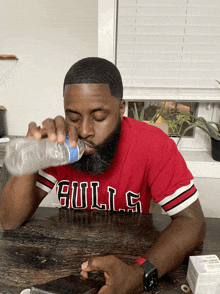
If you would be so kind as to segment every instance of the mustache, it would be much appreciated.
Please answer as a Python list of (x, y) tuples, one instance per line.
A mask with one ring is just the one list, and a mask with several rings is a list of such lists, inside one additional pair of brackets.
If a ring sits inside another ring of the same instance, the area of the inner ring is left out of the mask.
[(94, 148), (96, 149), (98, 145), (97, 145), (92, 142), (83, 140), (80, 138), (79, 138), (81, 141), (89, 147)]

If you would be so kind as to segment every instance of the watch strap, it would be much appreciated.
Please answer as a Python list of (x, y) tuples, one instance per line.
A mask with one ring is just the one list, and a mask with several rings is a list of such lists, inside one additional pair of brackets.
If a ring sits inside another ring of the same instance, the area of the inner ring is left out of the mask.
[(144, 290), (148, 292), (154, 289), (158, 284), (158, 274), (157, 270), (154, 265), (150, 263), (150, 261), (143, 258), (138, 258), (140, 259), (135, 260), (135, 262), (139, 263), (144, 270), (145, 274), (144, 275)]
[(144, 258), (139, 258), (134, 261), (138, 263), (141, 265), (147, 260)]
[(145, 272), (146, 273), (153, 270), (154, 269), (156, 269), (157, 270), (153, 264), (149, 262), (151, 261), (147, 260), (146, 261), (141, 264), (141, 265), (143, 268)]

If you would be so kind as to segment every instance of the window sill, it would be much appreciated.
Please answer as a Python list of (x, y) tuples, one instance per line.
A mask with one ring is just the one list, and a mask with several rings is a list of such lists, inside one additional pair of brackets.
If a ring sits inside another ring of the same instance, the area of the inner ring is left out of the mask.
[(213, 160), (211, 155), (211, 151), (180, 151), (185, 160), (188, 167), (194, 177), (205, 178), (220, 178), (220, 172), (219, 174), (220, 166), (220, 162)]

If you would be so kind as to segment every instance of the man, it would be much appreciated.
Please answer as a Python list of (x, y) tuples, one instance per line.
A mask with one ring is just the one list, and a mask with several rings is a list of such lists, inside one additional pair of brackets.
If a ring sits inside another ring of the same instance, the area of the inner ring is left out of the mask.
[[(106, 283), (99, 292), (108, 294), (125, 293), (142, 293), (151, 283), (156, 284), (157, 274), (159, 278), (181, 263), (187, 255), (202, 242), (205, 234), (205, 222), (198, 198), (198, 193), (193, 183), (193, 178), (177, 148), (174, 142), (159, 129), (138, 121), (123, 117), (126, 103), (122, 100), (123, 90), (121, 77), (117, 68), (107, 60), (99, 58), (87, 58), (79, 61), (70, 68), (64, 80), (64, 99), (65, 119), (59, 116), (54, 119), (46, 119), (39, 128), (34, 122), (30, 123), (27, 137), (39, 140), (47, 136), (50, 141), (64, 142), (67, 133), (69, 137), (69, 144), (74, 148), (79, 138), (88, 145), (82, 159), (73, 164), (60, 167), (52, 167), (38, 173), (17, 177), (11, 175), (3, 190), (0, 205), (0, 220), (3, 228), (7, 230), (18, 228), (33, 215), (40, 203), (56, 183), (58, 196), (62, 206), (71, 209), (88, 209), (148, 213), (151, 198), (162, 206), (172, 218), (171, 224), (166, 228), (152, 248), (133, 265), (128, 265), (113, 256), (95, 257), (82, 264), (82, 275), (87, 277), (88, 272), (95, 270), (101, 270), (105, 272)], [(143, 275), (151, 276), (152, 271), (154, 275), (152, 281), (147, 278), (143, 279)]]

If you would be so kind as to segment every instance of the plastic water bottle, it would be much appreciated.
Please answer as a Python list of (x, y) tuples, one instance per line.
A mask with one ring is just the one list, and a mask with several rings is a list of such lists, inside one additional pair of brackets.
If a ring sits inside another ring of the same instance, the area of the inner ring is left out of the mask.
[(69, 137), (67, 136), (64, 144), (59, 144), (56, 142), (50, 142), (48, 138), (40, 140), (24, 138), (17, 138), (12, 140), (7, 144), (6, 149), (6, 153), (4, 161), (8, 170), (12, 175), (19, 176), (26, 174), (37, 173), (40, 169), (44, 169), (49, 167), (69, 164), (78, 161), (82, 156), (87, 146), (83, 142), (79, 140), (77, 145), (74, 149), (69, 146)]

